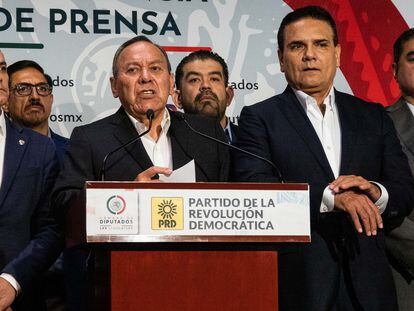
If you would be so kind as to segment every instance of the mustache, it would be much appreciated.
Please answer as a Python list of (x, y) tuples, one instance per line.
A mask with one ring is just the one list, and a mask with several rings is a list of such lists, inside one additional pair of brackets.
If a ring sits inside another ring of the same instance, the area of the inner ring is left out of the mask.
[(200, 101), (202, 97), (207, 96), (211, 97), (215, 99), (217, 101), (219, 100), (217, 95), (213, 92), (212, 91), (207, 89), (208, 90), (204, 90), (200, 91), (200, 93), (196, 96), (195, 101)]
[(29, 109), (34, 106), (39, 107), (41, 107), (44, 111), (44, 106), (40, 101), (36, 100), (30, 100), (26, 106), (25, 109)]

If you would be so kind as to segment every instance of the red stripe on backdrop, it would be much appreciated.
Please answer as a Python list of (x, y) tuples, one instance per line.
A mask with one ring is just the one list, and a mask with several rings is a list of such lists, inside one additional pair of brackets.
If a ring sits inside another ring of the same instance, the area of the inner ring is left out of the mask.
[(392, 76), (393, 50), (393, 44), (397, 37), (409, 27), (393, 3), (389, 0), (362, 1), (358, 0), (284, 0), (293, 10), (308, 5), (318, 5), (330, 12), (337, 24), (339, 40), (341, 47), (341, 70), (355, 95), (366, 100), (378, 102), (386, 106), (392, 104), (400, 95), (399, 88)]

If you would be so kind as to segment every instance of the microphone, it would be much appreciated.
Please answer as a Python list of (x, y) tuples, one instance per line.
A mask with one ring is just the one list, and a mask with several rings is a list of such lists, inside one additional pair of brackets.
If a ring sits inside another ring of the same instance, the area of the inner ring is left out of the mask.
[(240, 148), (220, 140), (214, 137), (208, 135), (204, 133), (200, 132), (192, 127), (185, 118), (184, 114), (180, 113), (175, 114), (181, 119), (182, 119), (189, 129), (193, 132), (203, 137), (216, 142), (243, 153), (260, 160), (265, 162), (272, 166), (273, 169), (279, 179), (280, 179), (281, 183), (285, 183), (285, 181), (282, 176), (281, 172), (275, 164), (269, 160), (263, 157)]
[(100, 179), (101, 181), (105, 181), (105, 173), (107, 159), (113, 154), (135, 142), (143, 136), (147, 134), (151, 129), (154, 116), (154, 112), (151, 108), (146, 111), (146, 116), (149, 121), (149, 124), (148, 129), (126, 143), (115, 149), (106, 154), (103, 160), (100, 172)]

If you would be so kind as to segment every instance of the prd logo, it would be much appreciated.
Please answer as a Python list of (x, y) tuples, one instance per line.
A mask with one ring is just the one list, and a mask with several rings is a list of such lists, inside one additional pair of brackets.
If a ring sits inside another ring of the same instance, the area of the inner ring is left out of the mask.
[(107, 201), (107, 208), (110, 213), (116, 215), (118, 215), (124, 212), (126, 207), (126, 203), (124, 199), (121, 196), (117, 195), (113, 195), (115, 196), (111, 196)]
[(178, 197), (171, 198), (167, 198), (155, 197), (151, 199), (152, 215), (152, 230), (183, 230), (183, 198), (176, 198)]

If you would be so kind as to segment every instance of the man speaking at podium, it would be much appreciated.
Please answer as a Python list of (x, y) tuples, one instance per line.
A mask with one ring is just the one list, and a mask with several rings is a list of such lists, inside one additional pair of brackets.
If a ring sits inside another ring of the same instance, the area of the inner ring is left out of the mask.
[[(222, 181), (227, 180), (229, 161), (227, 148), (201, 137), (189, 130), (180, 113), (168, 111), (166, 105), (168, 98), (173, 92), (173, 76), (167, 55), (162, 49), (144, 36), (137, 36), (127, 41), (118, 48), (113, 60), (113, 75), (110, 79), (113, 96), (120, 99), (121, 106), (115, 114), (91, 124), (75, 128), (72, 134), (64, 171), (57, 182), (55, 196), (62, 203), (75, 192), (83, 189), (85, 180), (99, 180), (104, 157), (113, 150), (129, 141), (148, 128), (149, 122), (147, 114), (148, 110), (152, 110), (154, 114), (150, 132), (135, 143), (111, 155), (106, 161), (106, 180), (136, 181), (149, 181), (161, 174), (169, 175), (173, 169), (179, 168), (194, 158), (196, 181)], [(200, 131), (225, 141), (224, 134), (218, 123), (196, 116), (185, 116), (186, 120)]]
[[(66, 212), (83, 190), (85, 181), (101, 180), (100, 172), (104, 170), (105, 180), (118, 181), (150, 181), (162, 174), (169, 175), (174, 170), (194, 160), (196, 181), (214, 182), (227, 180), (229, 165), (229, 156), (227, 147), (202, 137), (190, 130), (186, 122), (198, 131), (226, 142), (225, 135), (218, 122), (199, 116), (185, 116), (181, 113), (167, 110), (166, 106), (168, 98), (173, 92), (174, 81), (169, 60), (165, 51), (144, 36), (137, 36), (123, 43), (115, 53), (112, 66), (113, 76), (110, 80), (113, 96), (120, 99), (121, 106), (115, 114), (91, 124), (79, 127), (73, 130), (64, 164), (64, 169), (57, 181), (53, 195), (55, 203)], [(150, 131), (140, 139), (124, 148), (121, 147), (145, 131), (149, 129), (149, 118), (153, 119)], [(109, 156), (103, 165), (104, 158), (117, 148), (121, 148)]]
[[(284, 92), (255, 105), (243, 109), (239, 123), (240, 131), (236, 146), (267, 158), (276, 164), (287, 182), (304, 182), (310, 185), (311, 243), (281, 247), (279, 254), (279, 286), (280, 310), (385, 310), (398, 310), (391, 272), (388, 266), (384, 248), (383, 222), (409, 215), (414, 197), (413, 179), (391, 121), (380, 105), (369, 103), (350, 95), (336, 91), (333, 86), (334, 77), (340, 62), (340, 51), (335, 22), (327, 11), (315, 6), (302, 8), (290, 13), (283, 19), (278, 32), (278, 54), (281, 68), (289, 85)], [(243, 181), (279, 182), (276, 176), (268, 164), (240, 153), (234, 153), (236, 180)]]

